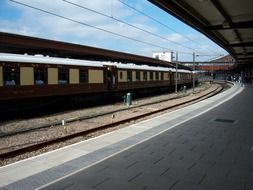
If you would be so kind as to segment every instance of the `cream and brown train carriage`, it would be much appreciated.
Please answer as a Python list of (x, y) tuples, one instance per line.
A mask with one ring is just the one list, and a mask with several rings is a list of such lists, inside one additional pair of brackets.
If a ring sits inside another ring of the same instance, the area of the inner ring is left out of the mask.
[(176, 73), (177, 73), (177, 84), (180, 86), (183, 85), (191, 85), (192, 83), (192, 71), (183, 69), (178, 69), (177, 72), (176, 71), (176, 69), (174, 68), (172, 68), (170, 69), (173, 74), (173, 79), (172, 84), (175, 84), (176, 77)]
[(104, 71), (105, 69), (100, 62), (79, 60), (58, 58), (39, 56), (24, 55), (4, 54), (0, 54), (0, 100), (26, 98), (48, 96), (88, 93), (97, 92), (102, 92), (108, 90), (104, 83)]
[[(111, 86), (114, 91), (120, 91), (144, 89), (150, 91), (151, 88), (162, 88), (166, 89), (175, 87), (176, 72), (176, 68), (162, 67), (157, 67), (144, 65), (126, 64), (116, 63), (112, 63), (105, 62), (106, 67), (110, 67), (110, 73), (113, 73), (113, 75), (109, 74), (106, 76), (114, 76), (108, 81), (113, 81)], [(179, 86), (188, 86), (192, 85), (192, 71), (183, 69), (178, 69), (177, 74), (177, 83)]]
[[(174, 87), (175, 69), (166, 67), (153, 67), (145, 65), (123, 64), (112, 62), (91, 61), (62, 58), (39, 56), (8, 54), (0, 54), (0, 100), (9, 100), (25, 98), (44, 97), (79, 94), (102, 93), (131, 90), (167, 87)], [(183, 70), (178, 70), (178, 85), (183, 84), (188, 85), (191, 81), (191, 71)]]
[(172, 85), (172, 73), (170, 69), (171, 68), (163, 67), (158, 67), (143, 65), (128, 64), (112, 63), (105, 63), (105, 65), (110, 65), (115, 70), (114, 72), (116, 80), (116, 82), (117, 88), (116, 86), (117, 91), (131, 90), (149, 88), (163, 87), (165, 86), (167, 87)]

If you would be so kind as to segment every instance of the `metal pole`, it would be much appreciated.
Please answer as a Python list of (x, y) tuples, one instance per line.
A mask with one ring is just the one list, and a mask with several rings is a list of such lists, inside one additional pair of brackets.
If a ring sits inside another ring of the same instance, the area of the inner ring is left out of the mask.
[(212, 80), (211, 78), (212, 82), (214, 78), (214, 63), (212, 63)]
[(175, 84), (175, 93), (179, 92), (178, 91), (178, 52), (176, 52), (176, 71)]
[(195, 68), (195, 52), (193, 52), (193, 92), (194, 94), (195, 82), (195, 72), (194, 74)]
[(172, 50), (171, 52), (171, 62), (173, 62), (173, 58), (175, 58), (173, 56), (174, 52)]

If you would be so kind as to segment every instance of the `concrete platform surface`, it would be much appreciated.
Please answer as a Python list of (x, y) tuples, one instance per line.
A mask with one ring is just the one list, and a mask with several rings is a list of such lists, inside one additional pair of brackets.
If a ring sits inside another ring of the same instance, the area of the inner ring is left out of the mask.
[(216, 96), (185, 108), (171, 112), (105, 135), (55, 151), (0, 168), (0, 185), (2, 189), (120, 189), (233, 189), (253, 189), (253, 117), (252, 110), (253, 104), (251, 100), (253, 93), (253, 87), (244, 88), (236, 85), (230, 89)]

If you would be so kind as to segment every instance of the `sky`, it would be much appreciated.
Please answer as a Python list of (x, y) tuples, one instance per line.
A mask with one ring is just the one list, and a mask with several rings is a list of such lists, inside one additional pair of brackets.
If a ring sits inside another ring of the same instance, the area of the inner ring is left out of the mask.
[[(178, 61), (192, 61), (194, 52), (197, 54), (196, 61), (208, 61), (227, 54), (227, 52), (203, 35), (157, 7), (146, 0), (55, 0), (0, 0), (0, 31), (36, 37), (49, 39), (102, 48), (107, 49), (152, 57), (152, 52), (165, 52), (169, 51), (178, 52)], [(129, 7), (134, 7), (136, 10)]]

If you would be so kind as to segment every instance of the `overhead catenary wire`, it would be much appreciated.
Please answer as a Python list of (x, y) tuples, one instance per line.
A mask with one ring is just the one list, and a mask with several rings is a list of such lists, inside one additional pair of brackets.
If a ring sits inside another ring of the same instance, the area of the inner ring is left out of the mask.
[(177, 45), (194, 51), (198, 53), (202, 53), (200, 52), (199, 52), (195, 49), (181, 44), (181, 43), (176, 42), (172, 40), (170, 40), (162, 36), (155, 33), (149, 31), (145, 29), (139, 27), (135, 25), (131, 24), (127, 22), (114, 17), (103, 13), (87, 7), (70, 1), (66, 0), (61, 0), (63, 1), (77, 7), (87, 10), (92, 12), (103, 16), (114, 20), (118, 22), (122, 23), (129, 26), (144, 32), (159, 38), (163, 40), (165, 40), (171, 43), (173, 43)]
[[(159, 24), (168, 29), (180, 35), (181, 35), (188, 40), (196, 44), (201, 45), (200, 43), (186, 36), (182, 35), (182, 34), (171, 27), (170, 27), (167, 25), (163, 23), (157, 19), (139, 10), (125, 2), (121, 0), (117, 0), (121, 3), (131, 9), (148, 18)], [(221, 54), (219, 53), (218, 53), (210, 49), (208, 50), (216, 54)], [(210, 56), (212, 56), (211, 54)]]
[[(59, 18), (63, 19), (79, 24), (93, 28), (104, 32), (108, 33), (124, 38), (137, 42), (147, 45), (154, 46), (152, 47), (157, 47), (165, 50), (172, 51), (172, 50), (165, 47), (161, 46), (148, 42), (137, 39), (127, 36), (110, 31), (96, 26), (79, 21), (75, 20), (71, 18), (54, 13), (37, 7), (31, 6), (33, 5), (27, 5), (29, 4), (19, 2), (15, 0), (8, 0), (14, 3), (19, 4), (26, 7), (42, 12), (47, 13), (47, 14), (55, 16)], [(187, 54), (191, 54), (189, 53), (184, 53)]]
[[(38, 11), (43, 12), (50, 15), (66, 20), (82, 25), (90, 27), (95, 29), (98, 30), (118, 36), (124, 38), (147, 45), (160, 48), (163, 49), (160, 51), (166, 50), (171, 52), (174, 51), (166, 47), (160, 46), (156, 44), (145, 41), (144, 41), (134, 38), (127, 36), (114, 32), (108, 30), (86, 23), (70, 18), (59, 14), (54, 13), (44, 9), (40, 8), (24, 3), (14, 0), (8, 0), (10, 1), (17, 4), (33, 9)], [(192, 52), (183, 52), (179, 51), (180, 53), (185, 54), (192, 54)]]

